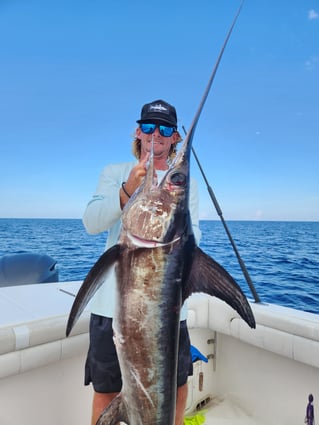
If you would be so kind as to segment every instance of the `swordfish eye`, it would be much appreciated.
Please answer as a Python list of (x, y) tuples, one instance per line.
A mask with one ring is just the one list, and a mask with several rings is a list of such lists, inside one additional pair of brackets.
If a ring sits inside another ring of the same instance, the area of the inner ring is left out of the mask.
[(177, 186), (185, 186), (186, 180), (186, 175), (180, 172), (175, 172), (177, 173), (172, 174), (170, 178), (172, 184), (176, 185)]

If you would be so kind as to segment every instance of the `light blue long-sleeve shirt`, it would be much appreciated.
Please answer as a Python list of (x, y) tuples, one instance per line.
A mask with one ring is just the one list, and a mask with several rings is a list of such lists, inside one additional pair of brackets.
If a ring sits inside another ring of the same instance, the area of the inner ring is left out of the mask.
[[(116, 244), (120, 235), (122, 210), (120, 204), (119, 192), (122, 182), (127, 181), (130, 172), (137, 163), (137, 161), (131, 162), (109, 165), (104, 168), (100, 176), (96, 191), (86, 208), (83, 217), (83, 223), (88, 233), (95, 234), (108, 231), (108, 235), (106, 243), (106, 250)], [(92, 313), (107, 317), (114, 317), (116, 294), (116, 282), (114, 266), (103, 284), (92, 299), (91, 308)], [(194, 235), (197, 243), (199, 243), (201, 233), (199, 227), (197, 182), (191, 178), (190, 187), (189, 207)], [(187, 308), (185, 302), (181, 312), (181, 320), (185, 320), (187, 316)], [(166, 172), (157, 171), (159, 181)]]

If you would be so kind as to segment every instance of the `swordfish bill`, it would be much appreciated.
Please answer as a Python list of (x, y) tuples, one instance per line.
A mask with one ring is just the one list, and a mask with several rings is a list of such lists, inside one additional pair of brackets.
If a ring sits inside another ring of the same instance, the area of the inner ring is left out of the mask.
[(114, 425), (121, 421), (131, 425), (173, 425), (175, 416), (180, 309), (183, 303), (192, 293), (201, 292), (220, 298), (232, 307), (250, 327), (255, 328), (255, 320), (250, 306), (240, 287), (226, 270), (198, 247), (193, 234), (188, 204), (190, 184), (190, 156), (195, 128), (210, 88), (209, 84), (190, 128), (179, 152), (160, 183), (154, 181), (153, 157), (151, 153), (149, 166), (143, 182), (127, 203), (122, 213), (122, 227), (118, 243), (103, 254), (94, 265), (85, 279), (76, 297), (70, 313), (67, 328), (67, 336), (89, 301), (104, 281), (111, 268), (115, 267), (117, 284), (116, 293), (116, 310), (113, 322), (115, 343), (120, 365), (123, 383), (121, 392), (102, 413), (97, 423), (99, 425)]

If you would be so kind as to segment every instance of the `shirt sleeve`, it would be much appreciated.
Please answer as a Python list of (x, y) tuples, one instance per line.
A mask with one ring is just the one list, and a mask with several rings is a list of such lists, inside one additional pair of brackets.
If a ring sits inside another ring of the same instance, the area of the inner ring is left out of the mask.
[(120, 200), (119, 193), (122, 182), (126, 180), (129, 173), (134, 164), (132, 163), (123, 164), (109, 165), (104, 168), (99, 178), (96, 190), (92, 198), (87, 205), (83, 217), (83, 223), (86, 230), (89, 234), (97, 234), (105, 231), (111, 228), (121, 217), (122, 211), (120, 205)]

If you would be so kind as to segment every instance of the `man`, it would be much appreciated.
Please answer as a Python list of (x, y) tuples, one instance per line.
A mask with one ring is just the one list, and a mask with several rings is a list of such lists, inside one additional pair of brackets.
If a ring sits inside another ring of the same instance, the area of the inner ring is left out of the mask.
[[(83, 221), (85, 227), (88, 233), (95, 234), (108, 230), (107, 249), (117, 243), (121, 228), (121, 219), (122, 211), (131, 196), (140, 185), (145, 175), (153, 137), (154, 166), (157, 178), (159, 182), (168, 168), (168, 163), (176, 156), (176, 144), (182, 140), (177, 128), (177, 117), (175, 108), (162, 100), (157, 100), (143, 106), (133, 142), (133, 152), (138, 161), (110, 165), (104, 168), (99, 180), (96, 192), (85, 211)], [(98, 291), (92, 301), (92, 311), (90, 327), (90, 345), (85, 368), (85, 385), (92, 382), (94, 390), (92, 413), (92, 425), (95, 425), (100, 415), (104, 409), (120, 391), (122, 385), (121, 374), (113, 341), (112, 320), (114, 314), (115, 294), (116, 281), (114, 269), (106, 281)], [(182, 425), (187, 398), (187, 377), (192, 374), (192, 365), (190, 351), (190, 344), (186, 321), (187, 312), (184, 305), (181, 312), (180, 336), (178, 368), (178, 384), (175, 425)], [(192, 179), (189, 205), (195, 239), (199, 241), (200, 235), (198, 213), (198, 199), (196, 183)]]

